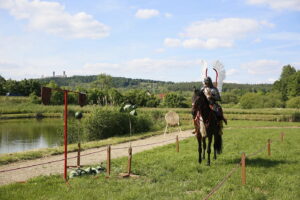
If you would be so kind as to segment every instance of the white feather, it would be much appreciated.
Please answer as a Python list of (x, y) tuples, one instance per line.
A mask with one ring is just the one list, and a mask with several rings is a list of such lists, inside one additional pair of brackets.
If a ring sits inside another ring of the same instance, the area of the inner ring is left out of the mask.
[(205, 60), (201, 60), (201, 63), (200, 64), (202, 69), (201, 72), (201, 81), (203, 82), (206, 77), (206, 73), (208, 68), (208, 65), (206, 61)]
[(224, 66), (220, 61), (216, 61), (213, 65), (213, 67), (218, 73), (217, 87), (219, 91), (220, 95), (221, 95), (223, 83), (224, 79), (225, 81), (226, 76), (226, 72)]

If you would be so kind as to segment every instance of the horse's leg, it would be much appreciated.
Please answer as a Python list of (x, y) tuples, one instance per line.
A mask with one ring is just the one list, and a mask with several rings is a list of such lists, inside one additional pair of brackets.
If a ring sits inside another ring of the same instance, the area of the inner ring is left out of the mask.
[(202, 162), (201, 155), (202, 148), (201, 145), (201, 141), (202, 137), (201, 139), (201, 134), (198, 132), (196, 136), (198, 141), (198, 151), (199, 155), (198, 162), (201, 163)]
[(207, 150), (208, 156), (207, 165), (210, 166), (210, 159), (211, 147), (212, 139), (212, 135), (209, 135), (208, 138), (208, 146)]
[(214, 145), (214, 157), (213, 157), (215, 161), (217, 159), (216, 152), (215, 143)]
[(203, 154), (202, 158), (205, 159), (205, 155), (206, 145), (206, 137), (204, 137), (202, 138), (203, 148)]

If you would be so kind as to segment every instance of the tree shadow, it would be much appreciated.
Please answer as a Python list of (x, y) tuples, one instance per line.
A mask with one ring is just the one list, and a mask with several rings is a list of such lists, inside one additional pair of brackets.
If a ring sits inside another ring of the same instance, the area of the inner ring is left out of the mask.
[[(272, 167), (282, 164), (292, 164), (299, 163), (295, 161), (281, 160), (276, 160), (261, 158), (246, 158), (246, 166), (261, 167), (269, 168)], [(241, 162), (241, 158), (237, 158), (230, 160), (226, 160), (225, 163), (228, 164), (236, 164)]]

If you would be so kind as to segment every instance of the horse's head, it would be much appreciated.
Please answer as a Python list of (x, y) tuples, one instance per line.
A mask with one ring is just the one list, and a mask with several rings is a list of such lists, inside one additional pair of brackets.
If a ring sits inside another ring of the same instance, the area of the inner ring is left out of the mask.
[(192, 99), (192, 111), (193, 115), (199, 110), (201, 110), (200, 106), (205, 104), (206, 102), (207, 104), (207, 100), (202, 90), (196, 89), (194, 86), (194, 93)]

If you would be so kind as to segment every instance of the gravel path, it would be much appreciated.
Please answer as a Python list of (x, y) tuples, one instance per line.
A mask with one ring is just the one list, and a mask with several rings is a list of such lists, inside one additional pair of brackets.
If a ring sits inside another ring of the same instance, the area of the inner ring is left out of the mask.
[[(0, 185), (10, 184), (16, 182), (22, 182), (37, 176), (44, 175), (63, 174), (64, 163), (63, 159), (65, 155), (59, 155), (55, 156), (51, 156), (34, 160), (24, 161), (10, 164), (2, 166), (0, 166), (0, 180)], [(175, 143), (176, 139), (176, 135), (178, 135), (180, 140), (182, 140), (185, 138), (194, 136), (191, 129), (186, 131), (170, 133), (164, 135), (160, 135), (147, 138), (131, 142), (133, 154), (160, 146), (167, 145), (165, 144)], [(107, 147), (102, 147), (100, 148), (95, 148), (86, 150), (81, 153), (81, 165), (91, 165), (98, 164), (106, 160), (106, 151)], [(128, 141), (127, 143), (117, 144), (111, 146), (111, 159), (129, 155), (128, 154), (128, 148), (130, 144)], [(76, 165), (78, 159), (74, 158), (72, 159), (68, 159), (68, 166)], [(68, 153), (68, 158), (75, 157), (77, 156), (77, 151), (72, 153)], [(36, 165), (37, 166), (10, 171), (5, 170), (8, 170), (30, 166)], [(42, 163), (46, 163), (48, 164), (38, 165)], [(53, 161), (58, 161), (50, 164)], [(1, 172), (2, 171), (6, 171), (7, 172)]]

